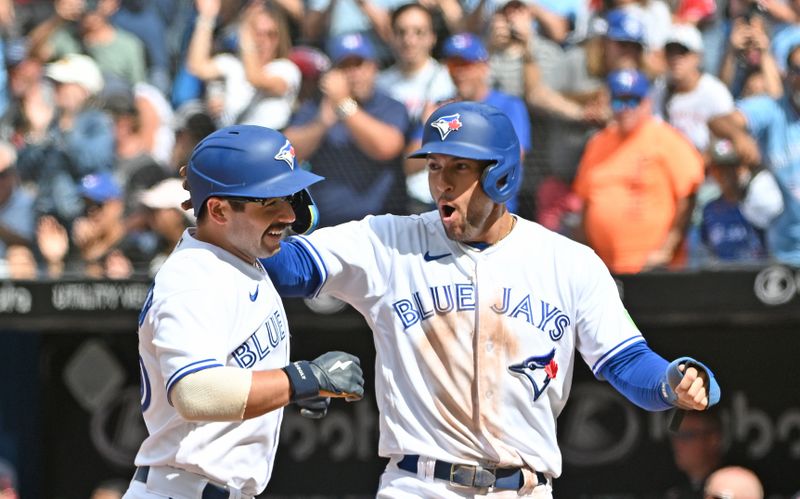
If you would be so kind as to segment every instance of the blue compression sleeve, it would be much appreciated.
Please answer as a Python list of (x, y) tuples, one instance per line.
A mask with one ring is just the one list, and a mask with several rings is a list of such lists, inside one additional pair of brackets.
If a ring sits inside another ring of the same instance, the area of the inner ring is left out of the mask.
[(280, 242), (281, 250), (271, 257), (260, 260), (280, 295), (284, 297), (305, 297), (311, 295), (320, 285), (321, 275), (308, 252), (301, 244), (291, 240)]
[(646, 410), (655, 411), (665, 410), (674, 407), (662, 398), (660, 388), (665, 378), (668, 362), (649, 348), (644, 341), (639, 341), (622, 350), (607, 361), (598, 374), (601, 379), (605, 379), (615, 388), (634, 404)]

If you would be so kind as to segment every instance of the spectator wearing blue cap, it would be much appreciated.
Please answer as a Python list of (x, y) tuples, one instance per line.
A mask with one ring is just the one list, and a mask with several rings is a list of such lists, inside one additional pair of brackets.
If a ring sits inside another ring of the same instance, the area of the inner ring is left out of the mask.
[(634, 273), (655, 268), (682, 264), (685, 260), (684, 240), (697, 189), (704, 177), (702, 156), (676, 129), (652, 115), (650, 102), (648, 98), (649, 82), (644, 74), (635, 70), (619, 70), (611, 73), (606, 80), (615, 120), (589, 140), (572, 187), (583, 202), (578, 238), (585, 240), (615, 273)]
[(408, 128), (408, 116), (405, 106), (376, 88), (377, 66), (375, 49), (369, 38), (362, 34), (355, 33), (333, 37), (326, 46), (333, 67), (321, 77), (319, 85), (320, 98), (303, 104), (296, 113), (284, 133), (294, 146), (299, 161), (305, 161), (315, 173), (324, 176), (327, 180), (309, 188), (320, 210), (320, 224), (324, 226), (362, 218), (369, 214), (404, 213), (406, 209), (406, 193), (401, 155), (405, 142), (404, 134)]
[(80, 180), (79, 191), (84, 200), (84, 215), (74, 220), (70, 232), (51, 217), (43, 217), (39, 224), (37, 237), (40, 252), (46, 261), (49, 275), (54, 276), (60, 272), (77, 273), (93, 278), (127, 278), (133, 273), (133, 265), (125, 252), (129, 243), (125, 240), (127, 235), (123, 217), (124, 210), (123, 191), (111, 173), (103, 173), (86, 175)]
[(800, 154), (797, 146), (800, 142), (800, 67), (800, 43), (790, 49), (786, 61), (787, 73), (784, 83), (784, 94), (782, 98), (775, 99), (765, 95), (749, 97), (738, 102), (736, 111), (714, 119), (709, 124), (711, 131), (717, 136), (731, 140), (742, 161), (755, 171), (762, 165), (772, 172), (780, 188), (785, 208), (767, 228), (767, 249), (775, 259), (783, 263), (800, 267), (800, 186)]
[[(442, 49), (443, 56), (456, 90), (455, 100), (474, 101), (492, 105), (505, 113), (510, 119), (519, 138), (523, 160), (526, 152), (530, 150), (531, 140), (531, 126), (529, 114), (522, 99), (493, 89), (490, 84), (491, 80), (489, 62), (489, 55), (481, 39), (472, 33), (460, 33), (451, 36), (445, 42)], [(407, 149), (415, 150), (421, 142), (422, 130), (420, 126), (410, 139)], [(518, 212), (518, 200), (515, 196), (506, 204), (511, 212)], [(424, 166), (424, 161), (419, 160), (420, 167)]]
[(622, 69), (637, 69), (642, 70), (645, 66), (646, 43), (645, 38), (645, 25), (638, 16), (625, 9), (613, 9), (604, 15), (605, 25), (603, 52), (604, 65), (606, 73)]

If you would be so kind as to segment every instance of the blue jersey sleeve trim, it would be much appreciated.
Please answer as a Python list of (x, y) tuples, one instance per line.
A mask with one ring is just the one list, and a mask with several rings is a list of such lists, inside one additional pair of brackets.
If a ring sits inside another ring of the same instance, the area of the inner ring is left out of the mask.
[(668, 362), (649, 348), (645, 342), (636, 342), (611, 357), (600, 370), (600, 377), (607, 380), (610, 384), (634, 404), (646, 410), (653, 411), (667, 410), (673, 406), (662, 397), (660, 388), (665, 378)]
[(327, 275), (327, 271), (322, 263), (321, 258), (315, 248), (304, 238), (296, 236), (280, 243), (281, 249), (273, 256), (260, 260), (280, 295), (284, 297), (306, 297), (316, 293)]
[(611, 357), (627, 346), (636, 342), (643, 342), (644, 338), (640, 335), (636, 335), (624, 340), (616, 345), (600, 357), (595, 363), (592, 367), (592, 371), (596, 376), (602, 368), (607, 359)]
[(215, 359), (206, 359), (204, 360), (195, 362), (183, 367), (174, 373), (169, 379), (166, 384), (167, 398), (170, 405), (172, 405), (171, 398), (171, 391), (177, 383), (179, 381), (188, 375), (192, 373), (211, 368), (220, 367), (224, 366)]
[(291, 239), (300, 243), (307, 253), (307, 256), (311, 258), (316, 270), (318, 274), (318, 283), (313, 290), (308, 296), (313, 297), (317, 297), (321, 290), (327, 280), (328, 274), (328, 270), (319, 252), (307, 238), (303, 236), (296, 236)]

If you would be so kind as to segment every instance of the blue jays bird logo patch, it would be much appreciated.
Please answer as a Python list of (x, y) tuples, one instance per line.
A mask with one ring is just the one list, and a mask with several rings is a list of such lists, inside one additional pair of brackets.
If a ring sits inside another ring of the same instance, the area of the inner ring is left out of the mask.
[(277, 154), (274, 157), (274, 159), (279, 160), (284, 160), (293, 170), (295, 162), (295, 152), (294, 148), (288, 140), (286, 140), (285, 144), (281, 147)]
[(555, 347), (548, 354), (539, 356), (533, 356), (529, 357), (520, 363), (510, 365), (508, 368), (511, 373), (529, 381), (533, 390), (533, 401), (536, 401), (542, 394), (552, 379), (557, 376), (558, 366), (554, 359), (555, 353)]
[(460, 121), (460, 113), (441, 117), (430, 124), (439, 131), (442, 140), (444, 140), (451, 132), (459, 130), (464, 124)]

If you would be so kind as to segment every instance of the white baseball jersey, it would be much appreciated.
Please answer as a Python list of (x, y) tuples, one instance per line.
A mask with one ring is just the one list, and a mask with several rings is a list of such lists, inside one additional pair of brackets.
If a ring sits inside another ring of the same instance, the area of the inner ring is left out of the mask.
[(496, 463), (502, 467), (527, 466), (556, 478), (561, 474), (562, 462), (556, 438), (556, 420), (569, 395), (576, 350), (595, 374), (613, 354), (643, 339), (624, 308), (608, 270), (592, 250), (520, 217), (510, 235), (482, 251), (448, 239), (436, 211), (417, 216), (379, 216), (316, 231), (308, 237), (297, 237), (314, 258), (323, 278), (318, 293), (333, 295), (353, 305), (365, 317), (374, 334), (376, 353), (376, 395), (381, 417), (379, 452), (383, 457), (417, 454), (451, 462), (474, 464)]
[(252, 370), (265, 370), (283, 367), (289, 363), (289, 331), (282, 302), (263, 268), (251, 265), (219, 247), (199, 241), (192, 236), (193, 229), (189, 229), (159, 271), (139, 319), (139, 346), (143, 415), (149, 434), (134, 460), (137, 466), (172, 466), (205, 476), (215, 481), (241, 489), (245, 495), (255, 496), (265, 488), (272, 471), (283, 411), (278, 410), (241, 422), (188, 422), (181, 417), (170, 403), (169, 393), (178, 381), (192, 372), (220, 366), (228, 366)]

